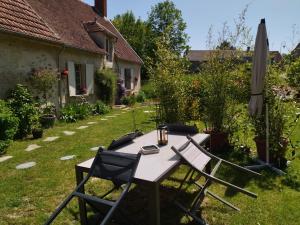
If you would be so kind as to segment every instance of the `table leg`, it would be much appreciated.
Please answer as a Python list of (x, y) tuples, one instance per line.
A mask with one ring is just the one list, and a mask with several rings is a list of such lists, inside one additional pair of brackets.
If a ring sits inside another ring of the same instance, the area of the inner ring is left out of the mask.
[(148, 193), (149, 201), (149, 207), (150, 221), (150, 225), (160, 225), (160, 203), (159, 188), (160, 184), (158, 183), (149, 183), (149, 195)]
[[(85, 201), (80, 198), (78, 198), (79, 209), (80, 213), (80, 219), (81, 225), (86, 225), (88, 224), (87, 219), (87, 211)], [(83, 172), (79, 167), (75, 166), (76, 178), (77, 186), (83, 179)], [(83, 193), (84, 193), (84, 187), (82, 187), (79, 191)]]

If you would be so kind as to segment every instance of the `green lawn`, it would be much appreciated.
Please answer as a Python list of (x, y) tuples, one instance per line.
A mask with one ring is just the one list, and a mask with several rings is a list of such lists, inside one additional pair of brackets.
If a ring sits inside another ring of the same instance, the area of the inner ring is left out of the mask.
[[(89, 151), (91, 147), (102, 145), (107, 146), (111, 140), (133, 130), (132, 111), (115, 110), (108, 115), (121, 114), (114, 118), (110, 118), (106, 121), (102, 121), (100, 117), (90, 117), (89, 119), (72, 124), (59, 123), (52, 129), (46, 131), (43, 137), (60, 136), (58, 140), (47, 144), (41, 140), (30, 140), (16, 141), (9, 147), (7, 155), (14, 156), (10, 160), (0, 163), (0, 200), (0, 225), (41, 225), (56, 207), (75, 187), (74, 165), (94, 156), (95, 152)], [(300, 192), (285, 184), (286, 177), (279, 177), (269, 171), (264, 171), (262, 178), (249, 177), (224, 168), (219, 177), (231, 177), (231, 181), (259, 194), (258, 199), (254, 200), (214, 184), (211, 189), (242, 209), (240, 213), (235, 212), (210, 198), (206, 198), (203, 208), (202, 213), (210, 225), (267, 225), (298, 225), (300, 216)], [(171, 202), (178, 186), (178, 181), (184, 177), (187, 168), (183, 166), (161, 185), (161, 203), (162, 225), (190, 224), (187, 219)], [(146, 210), (147, 198), (144, 193), (143, 188), (138, 186), (132, 189), (125, 203), (128, 213), (133, 214), (137, 219), (137, 224), (146, 224), (148, 215)], [(147, 132), (155, 128), (155, 124), (151, 119), (151, 113), (144, 113), (145, 110), (154, 110), (148, 107), (140, 107), (135, 109), (136, 124), (137, 128)], [(70, 206), (58, 219), (56, 224), (79, 224), (77, 201), (74, 200)], [(109, 184), (92, 181), (88, 186), (87, 190), (97, 189), (97, 193), (108, 188)], [(34, 160), (38, 165), (30, 169), (24, 170), (15, 170), (16, 165)], [(300, 159), (298, 158), (291, 163), (291, 174), (299, 177), (300, 165)], [(188, 187), (187, 192), (180, 198), (187, 202), (192, 198), (196, 191), (195, 187)], [(40, 144), (42, 148), (29, 152), (24, 151), (29, 144)], [(67, 161), (60, 161), (59, 158), (67, 155), (76, 155), (75, 159)], [(76, 130), (77, 127), (85, 125), (92, 121), (98, 122), (83, 130)], [(239, 162), (241, 155), (233, 152), (229, 159)], [(73, 136), (65, 136), (62, 131), (77, 131)], [(300, 127), (297, 131), (298, 138), (300, 134)]]

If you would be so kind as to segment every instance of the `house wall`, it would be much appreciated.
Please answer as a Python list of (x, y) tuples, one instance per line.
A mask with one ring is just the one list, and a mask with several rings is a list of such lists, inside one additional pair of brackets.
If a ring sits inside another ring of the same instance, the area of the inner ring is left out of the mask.
[[(63, 70), (68, 68), (68, 62), (70, 61), (75, 63), (76, 64), (86, 64), (84, 65), (90, 64), (94, 65), (94, 72), (100, 68), (103, 68), (103, 60), (104, 56), (83, 51), (81, 51), (74, 49), (66, 48), (68, 49), (63, 50), (63, 51), (60, 57), (60, 71), (64, 71)], [(68, 78), (64, 78), (62, 79), (61, 80), (61, 98), (62, 106), (63, 106), (68, 102), (70, 102), (80, 100), (78, 96), (69, 97), (69, 83)], [(96, 97), (95, 93), (90, 95), (84, 95), (85, 98), (90, 102), (94, 102), (96, 101)]]
[[(17, 83), (28, 85), (26, 81), (30, 75), (32, 69), (37, 68), (45, 67), (55, 69), (57, 68), (57, 55), (59, 51), (58, 47), (42, 44), (36, 41), (31, 41), (27, 39), (17, 37), (10, 35), (0, 33), (0, 98), (5, 98), (9, 90), (15, 87)], [(58, 100), (57, 95), (52, 95), (51, 101), (58, 105)], [(53, 93), (58, 93), (57, 90), (58, 84), (56, 84), (51, 91)]]
[(125, 81), (125, 77), (124, 72), (126, 68), (131, 69), (132, 69), (131, 86), (132, 88), (126, 90), (127, 94), (131, 94), (133, 93), (137, 94), (139, 91), (141, 87), (141, 65), (132, 63), (125, 61), (121, 60), (119, 60), (114, 63), (114, 68), (117, 72), (120, 80), (121, 78), (124, 82)]
[[(54, 45), (46, 44), (48, 43), (27, 38), (19, 37), (4, 33), (0, 33), (0, 99), (6, 97), (8, 90), (14, 88), (16, 84), (20, 83), (22, 84), (29, 85), (27, 80), (33, 68), (50, 68), (58, 71), (58, 76), (60, 79), (60, 73), (66, 68), (69, 61), (80, 64), (94, 64), (94, 70), (96, 70), (103, 67), (103, 60), (104, 56), (80, 50), (68, 48), (63, 48), (63, 46)], [(49, 100), (55, 104), (57, 108), (74, 99), (69, 97), (68, 78), (62, 78), (57, 83), (49, 93), (51, 93)], [(95, 101), (95, 95), (86, 96), (84, 97), (90, 101)]]

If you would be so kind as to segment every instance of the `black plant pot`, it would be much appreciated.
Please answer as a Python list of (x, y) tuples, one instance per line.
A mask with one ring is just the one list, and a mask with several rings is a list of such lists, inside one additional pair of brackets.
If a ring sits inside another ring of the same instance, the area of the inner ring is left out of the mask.
[(33, 138), (36, 139), (42, 138), (43, 134), (43, 129), (33, 129), (32, 132)]
[(43, 128), (48, 129), (48, 128), (52, 128), (54, 125), (56, 117), (55, 115), (48, 114), (46, 115), (42, 115), (40, 118), (40, 122)]

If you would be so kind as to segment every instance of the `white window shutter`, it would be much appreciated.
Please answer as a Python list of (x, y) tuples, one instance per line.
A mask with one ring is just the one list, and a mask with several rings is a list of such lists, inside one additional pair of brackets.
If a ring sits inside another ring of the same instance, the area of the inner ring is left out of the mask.
[(86, 81), (87, 93), (89, 94), (93, 94), (94, 92), (94, 65), (92, 64), (86, 64)]
[(74, 62), (69, 61), (68, 64), (68, 75), (69, 91), (69, 95), (72, 96), (76, 96), (76, 88), (75, 71), (75, 67)]
[(134, 69), (131, 68), (131, 89), (134, 89), (134, 80), (135, 78), (134, 73)]

